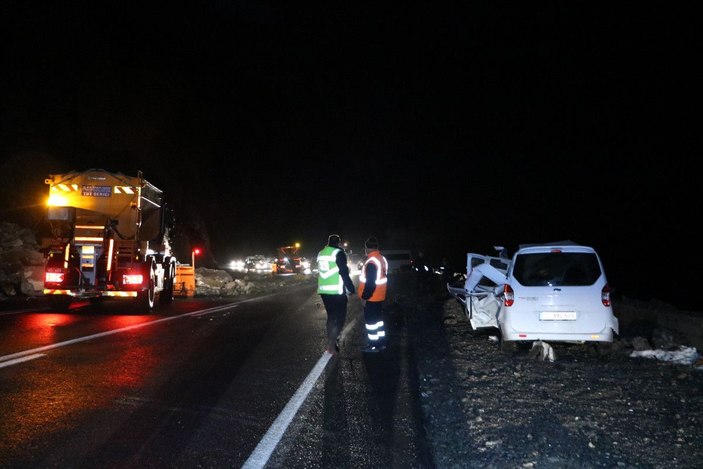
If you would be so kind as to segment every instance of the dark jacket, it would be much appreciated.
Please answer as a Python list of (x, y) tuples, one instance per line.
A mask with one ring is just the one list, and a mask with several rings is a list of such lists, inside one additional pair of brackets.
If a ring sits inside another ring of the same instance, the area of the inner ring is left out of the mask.
[(369, 262), (366, 266), (366, 270), (365, 274), (366, 276), (366, 280), (362, 295), (362, 300), (368, 300), (373, 294), (376, 288), (377, 267), (373, 262)]
[(336, 256), (336, 263), (338, 267), (340, 275), (343, 281), (345, 288), (348, 293), (352, 294), (356, 293), (354, 285), (351, 279), (347, 262), (347, 258), (346, 254), (343, 249), (339, 249), (339, 250)]

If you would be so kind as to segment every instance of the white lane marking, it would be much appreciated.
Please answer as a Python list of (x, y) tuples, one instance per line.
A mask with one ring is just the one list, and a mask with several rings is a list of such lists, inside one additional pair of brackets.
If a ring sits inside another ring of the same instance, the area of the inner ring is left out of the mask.
[[(307, 397), (314, 383), (319, 377), (332, 355), (325, 351), (313, 369), (277, 418), (242, 467), (242, 469), (246, 469), (263, 468), (273, 452), (302, 403)], [(347, 323), (340, 335), (340, 339), (344, 340), (346, 336), (354, 327), (360, 318), (356, 315), (353, 320)]]
[(202, 310), (186, 313), (176, 316), (167, 317), (108, 331), (65, 341), (36, 348), (4, 356), (0, 356), (0, 362), (5, 362), (37, 353), (69, 345), (86, 341), (127, 331), (136, 329), (150, 325), (185, 317), (197, 317), (205, 314), (209, 314), (236, 307), (240, 304), (231, 303)]
[(32, 355), (28, 355), (21, 358), (19, 358), (12, 360), (4, 361), (0, 363), (0, 368), (28, 361), (45, 356), (45, 354), (34, 354)]
[(273, 423), (267, 432), (242, 467), (242, 469), (246, 469), (263, 468), (297, 412), (299, 408), (306, 398), (315, 382), (319, 377), (332, 355), (325, 351), (322, 356), (293, 396), (286, 406)]
[(235, 308), (239, 306), (238, 304), (235, 305), (229, 304), (221, 306), (206, 309), (185, 314), (190, 316), (195, 317), (203, 316), (209, 314), (232, 308)]

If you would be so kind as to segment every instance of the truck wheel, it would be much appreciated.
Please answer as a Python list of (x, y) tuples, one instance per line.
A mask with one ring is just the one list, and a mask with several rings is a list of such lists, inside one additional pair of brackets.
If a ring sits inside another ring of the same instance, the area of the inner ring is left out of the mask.
[(55, 310), (60, 312), (64, 312), (68, 311), (72, 300), (71, 296), (63, 295), (52, 295), (47, 297), (49, 305), (52, 310)]
[(147, 290), (138, 292), (137, 300), (141, 307), (148, 310), (149, 312), (154, 308), (156, 292), (155, 294), (155, 279), (154, 270), (152, 267), (149, 271), (149, 278)]
[(164, 286), (163, 290), (159, 294), (159, 300), (160, 304), (171, 304), (173, 300), (174, 290), (175, 270), (175, 266), (170, 265), (167, 277), (164, 280)]

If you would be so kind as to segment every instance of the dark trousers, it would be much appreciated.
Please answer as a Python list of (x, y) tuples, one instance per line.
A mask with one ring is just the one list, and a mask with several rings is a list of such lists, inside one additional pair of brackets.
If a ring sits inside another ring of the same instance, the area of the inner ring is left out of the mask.
[(419, 294), (424, 294), (431, 293), (432, 287), (432, 274), (424, 270), (420, 270), (415, 273), (416, 281), (416, 287)]
[(336, 342), (342, 331), (346, 319), (348, 299), (346, 295), (328, 294), (322, 294), (321, 297), (327, 313), (327, 320), (326, 324), (327, 336), (327, 345), (330, 350), (334, 350)]
[(383, 301), (376, 302), (366, 301), (364, 308), (364, 317), (365, 321), (368, 345), (373, 346), (378, 346), (385, 345), (386, 341), (385, 330), (385, 325), (382, 312)]

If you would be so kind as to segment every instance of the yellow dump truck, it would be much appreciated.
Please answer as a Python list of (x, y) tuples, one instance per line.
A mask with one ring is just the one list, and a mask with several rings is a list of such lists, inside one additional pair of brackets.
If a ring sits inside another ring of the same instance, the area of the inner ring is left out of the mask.
[(45, 181), (49, 186), (47, 218), (51, 227), (52, 237), (48, 244), (43, 291), (54, 309), (67, 310), (74, 299), (98, 300), (107, 297), (136, 301), (147, 313), (158, 303), (168, 304), (173, 300), (177, 261), (171, 251), (168, 235), (173, 218), (165, 203), (163, 192), (143, 178), (141, 172), (135, 177), (99, 169), (90, 170), (50, 175)]

